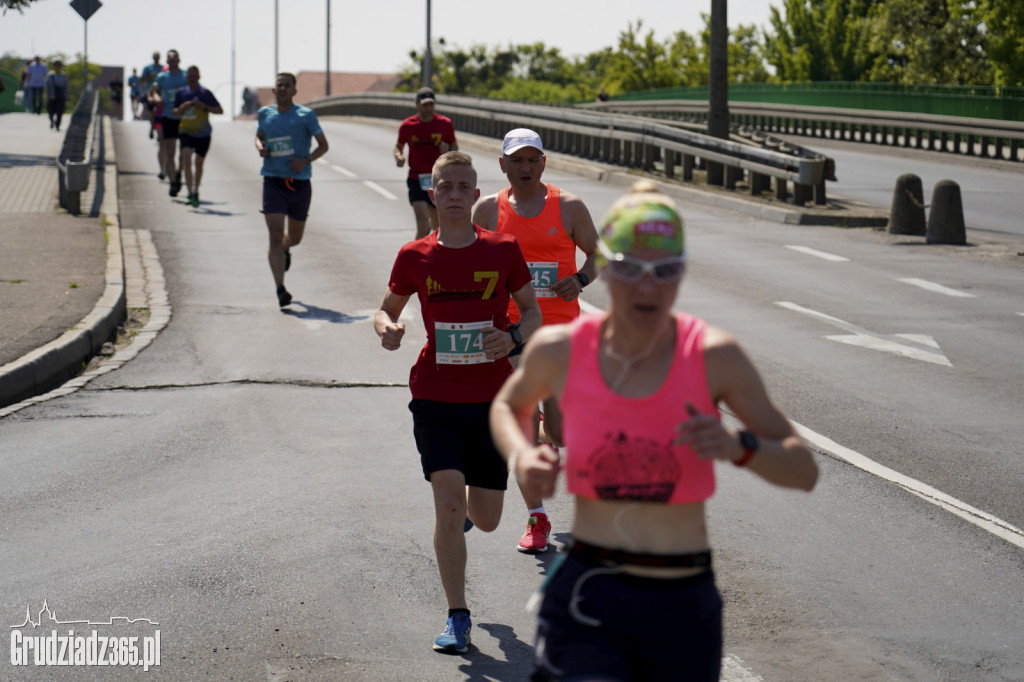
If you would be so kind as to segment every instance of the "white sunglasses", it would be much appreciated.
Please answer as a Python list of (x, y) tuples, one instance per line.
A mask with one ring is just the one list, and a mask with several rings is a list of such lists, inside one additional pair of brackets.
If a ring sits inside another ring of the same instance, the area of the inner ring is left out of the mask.
[(598, 247), (602, 255), (607, 261), (607, 272), (617, 279), (627, 282), (636, 282), (640, 280), (646, 275), (650, 275), (655, 282), (670, 282), (679, 280), (684, 275), (686, 256), (678, 256), (651, 262), (635, 258), (626, 254), (612, 252), (603, 241), (598, 241)]

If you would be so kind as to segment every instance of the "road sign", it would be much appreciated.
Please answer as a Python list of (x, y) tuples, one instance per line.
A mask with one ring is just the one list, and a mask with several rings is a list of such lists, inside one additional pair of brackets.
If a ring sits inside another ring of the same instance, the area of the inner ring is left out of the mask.
[(69, 4), (84, 20), (88, 21), (93, 14), (103, 5), (99, 0), (72, 0)]

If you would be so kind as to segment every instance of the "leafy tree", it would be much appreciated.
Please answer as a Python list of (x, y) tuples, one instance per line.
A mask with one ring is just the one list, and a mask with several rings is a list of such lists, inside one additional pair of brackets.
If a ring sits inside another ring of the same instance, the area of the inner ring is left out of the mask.
[(784, 0), (782, 10), (772, 5), (770, 16), (771, 32), (766, 31), (764, 37), (764, 58), (775, 70), (775, 80), (779, 82), (823, 81), (833, 80), (850, 81), (863, 80), (868, 69), (877, 56), (871, 49), (871, 38), (878, 23), (873, 20), (874, 7), (884, 4), (883, 0)]
[(642, 20), (637, 20), (635, 26), (631, 21), (619, 36), (618, 50), (614, 55), (613, 60), (619, 86), (625, 91), (642, 90), (681, 86), (679, 75), (668, 58), (668, 49), (665, 44), (655, 41), (653, 29), (641, 37)]
[(878, 6), (878, 27), (876, 37), (876, 47), (879, 53), (870, 69), (870, 80), (906, 83), (944, 84), (965, 85), (991, 83), (992, 69), (986, 55), (986, 38), (980, 12), (975, 0), (887, 0)]
[(2, 14), (6, 14), (9, 9), (17, 10), (19, 13), (23, 13), (24, 9), (28, 8), (31, 3), (38, 0), (0, 0), (0, 8), (2, 8)]
[(979, 14), (984, 26), (987, 45), (986, 55), (991, 65), (993, 84), (999, 86), (1024, 86), (1024, 3), (1019, 0), (981, 0)]

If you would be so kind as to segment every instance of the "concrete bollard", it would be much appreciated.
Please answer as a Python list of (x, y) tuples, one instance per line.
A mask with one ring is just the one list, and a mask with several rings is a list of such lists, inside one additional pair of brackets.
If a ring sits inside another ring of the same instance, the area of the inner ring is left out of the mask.
[(913, 235), (922, 236), (926, 235), (926, 222), (922, 180), (915, 174), (903, 174), (897, 179), (894, 191), (888, 226), (888, 232), (892, 234)]
[(961, 194), (959, 185), (951, 180), (940, 180), (934, 187), (932, 197), (926, 235), (926, 241), (930, 244), (943, 244), (966, 245), (966, 235)]

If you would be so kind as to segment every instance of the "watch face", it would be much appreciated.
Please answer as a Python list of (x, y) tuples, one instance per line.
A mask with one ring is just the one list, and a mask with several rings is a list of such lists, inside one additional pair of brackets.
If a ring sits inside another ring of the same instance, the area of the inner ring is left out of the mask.
[(739, 439), (742, 447), (746, 450), (755, 451), (759, 448), (759, 442), (756, 436), (751, 431), (741, 431), (739, 435)]

